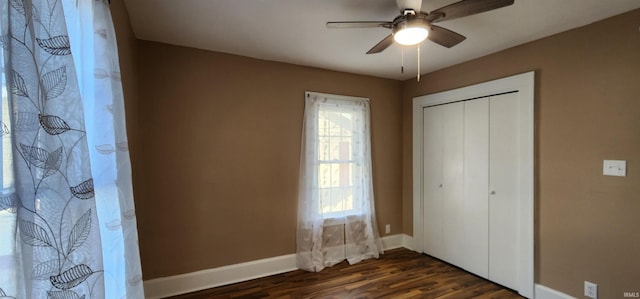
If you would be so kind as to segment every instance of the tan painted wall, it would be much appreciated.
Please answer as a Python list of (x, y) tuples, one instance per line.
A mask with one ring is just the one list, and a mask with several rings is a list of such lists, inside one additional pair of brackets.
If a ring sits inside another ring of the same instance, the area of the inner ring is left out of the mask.
[[(405, 233), (412, 234), (412, 132), (411, 102), (413, 97), (470, 85), (532, 70), (536, 71), (535, 121), (536, 221), (536, 282), (583, 299), (583, 281), (587, 280), (599, 284), (599, 298), (623, 298), (623, 291), (640, 291), (640, 9), (625, 14), (425, 75), (419, 84), (410, 79), (403, 83), (403, 227)], [(602, 163), (604, 159), (627, 159), (628, 173), (626, 177), (602, 177)]]
[(138, 112), (142, 155), (134, 164), (134, 168), (142, 168), (145, 175), (137, 189), (143, 188), (145, 195), (136, 198), (144, 279), (168, 276), (263, 258), (295, 253), (298, 172), (305, 90), (366, 97), (371, 99), (372, 127), (372, 146), (375, 201), (380, 229), (387, 223), (392, 225), (391, 234), (402, 233), (401, 182), (402, 110), (399, 81), (342, 73), (143, 41), (139, 41), (139, 107)]

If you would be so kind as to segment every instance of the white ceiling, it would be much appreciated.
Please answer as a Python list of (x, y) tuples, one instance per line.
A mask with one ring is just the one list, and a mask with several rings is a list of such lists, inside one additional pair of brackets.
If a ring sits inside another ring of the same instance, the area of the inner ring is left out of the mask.
[[(324, 24), (328, 21), (390, 21), (399, 14), (395, 0), (125, 0), (135, 35), (140, 39), (234, 54), (262, 59), (395, 79), (409, 79), (417, 74), (417, 52), (414, 48), (404, 48), (405, 74), (400, 73), (402, 54), (400, 46), (393, 45), (382, 53), (368, 55), (364, 53), (391, 32), (387, 28), (351, 29), (327, 29)], [(537, 39), (584, 25), (640, 7), (640, 0), (516, 0), (514, 5), (484, 13), (437, 24), (464, 35), (468, 38), (456, 47), (448, 49), (428, 41), (422, 44), (421, 72), (426, 73), (476, 58)], [(457, 1), (455, 0), (423, 0), (422, 11), (430, 11)]]

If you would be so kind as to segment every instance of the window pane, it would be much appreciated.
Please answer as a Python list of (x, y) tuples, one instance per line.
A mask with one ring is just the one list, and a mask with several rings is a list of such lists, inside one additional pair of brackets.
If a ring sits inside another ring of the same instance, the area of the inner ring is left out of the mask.
[(327, 188), (331, 187), (330, 182), (330, 164), (325, 163), (321, 163), (318, 167), (318, 184), (319, 188)]
[(322, 161), (326, 161), (329, 160), (329, 150), (330, 138), (328, 137), (319, 137), (318, 144), (318, 160)]
[(325, 217), (331, 217), (338, 214), (349, 214), (356, 213), (355, 209), (356, 205), (354, 195), (356, 193), (354, 184), (356, 167), (354, 157), (364, 155), (354, 153), (355, 150), (361, 150), (361, 146), (354, 144), (354, 130), (363, 130), (361, 121), (355, 122), (357, 113), (351, 105), (328, 105), (320, 109), (318, 124), (318, 180), (320, 203), (320, 212), (325, 214)]
[[(2, 120), (0, 126), (0, 133), (2, 144), (0, 151), (2, 155), (2, 170), (0, 174), (0, 180), (2, 184), (2, 189), (4, 190), (13, 188), (14, 183), (11, 141), (11, 133), (12, 131), (9, 112), (10, 111), (8, 101), (8, 91), (6, 87), (6, 81), (5, 72), (0, 72), (2, 98), (2, 102), (0, 108), (0, 116)], [(5, 61), (2, 54), (0, 50), (0, 52), (0, 61)]]
[(13, 129), (11, 125), (8, 98), (7, 82), (5, 74), (3, 52), (0, 50), (0, 82), (2, 101), (0, 105), (0, 115), (1, 119), (0, 128), (0, 136), (1, 142), (0, 153), (2, 157), (2, 169), (0, 169), (0, 182), (2, 185), (0, 192), (0, 284), (8, 294), (17, 294), (17, 286), (15, 278), (17, 274), (15, 272), (17, 259), (15, 259), (17, 246), (15, 237), (16, 233), (17, 205), (17, 198), (14, 193), (14, 183), (11, 141), (11, 133)]

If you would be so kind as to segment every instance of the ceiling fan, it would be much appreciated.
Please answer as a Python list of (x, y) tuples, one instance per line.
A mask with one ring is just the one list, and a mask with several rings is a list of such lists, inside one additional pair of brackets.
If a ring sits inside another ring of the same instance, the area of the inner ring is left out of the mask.
[(381, 27), (391, 29), (393, 32), (383, 39), (365, 54), (372, 54), (381, 52), (393, 44), (394, 41), (402, 45), (416, 45), (427, 39), (445, 47), (450, 48), (461, 42), (467, 38), (463, 35), (433, 24), (441, 22), (484, 12), (514, 4), (514, 0), (463, 0), (437, 9), (429, 13), (421, 11), (422, 0), (396, 0), (398, 7), (402, 13), (392, 21), (361, 21), (329, 22), (325, 23), (327, 28), (368, 28)]

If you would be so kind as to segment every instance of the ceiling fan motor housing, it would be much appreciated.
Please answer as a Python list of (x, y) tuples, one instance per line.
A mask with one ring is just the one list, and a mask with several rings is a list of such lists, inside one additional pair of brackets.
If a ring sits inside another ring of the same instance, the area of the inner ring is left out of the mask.
[[(406, 12), (403, 15), (396, 17), (392, 23), (392, 34), (394, 35), (394, 39), (401, 44), (406, 45), (414, 45), (423, 41), (428, 35), (428, 33), (431, 29), (430, 23), (427, 19), (428, 14), (420, 12), (416, 13), (413, 10), (411, 14)], [(422, 35), (420, 39), (418, 39), (403, 41), (402, 34), (413, 34)]]

